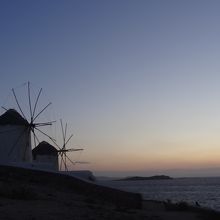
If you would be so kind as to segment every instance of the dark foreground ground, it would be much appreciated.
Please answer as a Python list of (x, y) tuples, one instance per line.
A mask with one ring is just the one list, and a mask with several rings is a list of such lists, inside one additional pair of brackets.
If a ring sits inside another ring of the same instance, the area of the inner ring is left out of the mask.
[(19, 168), (0, 166), (0, 219), (37, 220), (53, 220), (57, 219), (72, 220), (102, 220), (106, 219), (111, 220), (117, 219), (126, 220), (137, 220), (141, 219), (152, 220), (197, 220), (201, 219), (208, 220), (220, 220), (220, 215), (214, 212), (197, 208), (191, 207), (184, 203), (175, 204), (152, 201), (142, 201), (140, 194), (133, 194), (107, 188), (84, 182), (80, 180), (62, 175), (37, 171), (27, 170)]

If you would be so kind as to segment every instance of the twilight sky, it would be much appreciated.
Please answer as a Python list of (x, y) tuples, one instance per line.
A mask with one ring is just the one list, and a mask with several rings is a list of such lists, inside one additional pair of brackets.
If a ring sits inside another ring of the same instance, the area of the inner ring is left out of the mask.
[(39, 87), (43, 87), (45, 96), (53, 103), (53, 108), (58, 119), (62, 118), (70, 124), (69, 128), (75, 135), (70, 145), (83, 146), (85, 150), (80, 159), (91, 162), (87, 165), (79, 165), (73, 169), (90, 169), (98, 173), (109, 171), (117, 172), (154, 171), (181, 169), (207, 169), (206, 174), (210, 173), (210, 168), (220, 167), (220, 27), (220, 2), (216, 0), (136, 0), (74, 0), (41, 0), (31, 1), (1, 0), (0, 5), (0, 103), (3, 103), (12, 87), (17, 87), (28, 80)]

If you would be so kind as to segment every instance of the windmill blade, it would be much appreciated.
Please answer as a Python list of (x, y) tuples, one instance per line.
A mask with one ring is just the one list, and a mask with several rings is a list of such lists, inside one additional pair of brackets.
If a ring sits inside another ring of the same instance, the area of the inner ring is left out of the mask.
[(47, 109), (52, 103), (51, 102), (45, 106), (34, 118), (33, 121), (35, 121), (38, 116), (43, 113), (43, 110), (44, 112), (46, 108)]
[(64, 165), (67, 172), (68, 168), (67, 165), (67, 160), (65, 159), (69, 159), (68, 160), (72, 165), (76, 165), (75, 164), (65, 153)]
[(34, 118), (37, 105), (38, 101), (42, 91), (42, 88), (41, 88), (38, 94), (37, 98), (35, 102), (33, 113), (33, 118)]
[(69, 137), (67, 141), (66, 142), (67, 128), (67, 122), (65, 125), (65, 129), (64, 129), (62, 121), (62, 119), (60, 119), (62, 133), (63, 139), (63, 144), (64, 142), (63, 147), (64, 149), (65, 147), (70, 140), (72, 138), (73, 134)]
[(60, 155), (60, 161), (59, 170), (62, 170), (63, 164), (65, 168), (65, 171), (69, 170), (67, 169), (66, 160), (66, 155), (64, 151), (63, 151), (60, 147), (58, 151), (57, 149), (58, 155)]
[(65, 148), (65, 138), (63, 125), (62, 120), (61, 118), (60, 120), (62, 133), (63, 141), (64, 145), (63, 143), (63, 148)]
[(57, 141), (51, 137), (44, 132), (40, 130), (40, 129), (35, 127), (36, 131), (37, 130), (41, 133), (48, 137), (52, 142), (53, 140), (54, 145), (55, 143), (57, 147), (58, 146), (55, 141)]
[(84, 161), (75, 161), (76, 164), (90, 164), (90, 162)]
[(30, 83), (28, 80), (28, 93), (29, 107), (30, 111), (31, 123), (33, 118), (32, 108), (31, 101), (30, 88)]
[(27, 120), (20, 106), (17, 98), (15, 92), (13, 88), (12, 90), (13, 94), (18, 107), (21, 113), (25, 120), (26, 119)]
[(67, 144), (73, 136), (73, 133), (66, 142), (65, 145), (67, 145)]
[(18, 142), (24, 134), (27, 129), (26, 127), (25, 127), (16, 140), (12, 146), (8, 154), (9, 157), (11, 154), (14, 150), (14, 149)]
[(64, 166), (64, 170), (67, 171), (68, 171), (67, 162), (66, 161), (67, 155), (63, 152), (61, 152), (61, 159), (60, 170), (62, 170), (62, 163)]
[(56, 144), (56, 140), (51, 137), (44, 132), (37, 128), (34, 128), (37, 130), (41, 133), (48, 137), (56, 146), (59, 150), (58, 149), (58, 154), (60, 149), (61, 151), (61, 149), (57, 143)]
[(65, 138), (64, 138), (66, 141), (67, 129), (67, 122), (65, 125), (65, 130), (64, 134)]
[(71, 162), (71, 164), (75, 165), (75, 161), (74, 163), (66, 154), (66, 158)]
[(85, 150), (83, 149), (79, 149), (81, 148), (77, 149), (72, 148), (70, 149), (61, 149), (60, 152), (67, 152), (80, 151)]
[(34, 124), (36, 128), (37, 127), (46, 126), (51, 125), (57, 121), (50, 121), (48, 122), (43, 122), (45, 123), (39, 122), (41, 123), (36, 123)]
[(8, 111), (8, 109), (2, 106), (0, 107), (6, 111)]

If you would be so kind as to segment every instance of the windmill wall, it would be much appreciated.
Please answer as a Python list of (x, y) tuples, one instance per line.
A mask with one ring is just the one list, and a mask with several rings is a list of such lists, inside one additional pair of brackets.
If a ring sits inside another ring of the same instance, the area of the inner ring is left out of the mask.
[(7, 163), (16, 162), (20, 163), (25, 162), (30, 162), (32, 161), (31, 140), (29, 129), (27, 129), (27, 126), (23, 125), (13, 125), (7, 124), (9, 125), (0, 125), (0, 163)]
[(46, 169), (51, 170), (58, 171), (58, 158), (57, 156), (49, 155), (36, 155), (36, 156), (33, 161), (35, 165), (39, 164)]
[(39, 145), (32, 150), (33, 160), (34, 164), (36, 165), (38, 164), (45, 167), (45, 169), (53, 170), (54, 171), (58, 171), (59, 168), (58, 163), (58, 152), (56, 148), (48, 143), (49, 142), (43, 141), (39, 144)]

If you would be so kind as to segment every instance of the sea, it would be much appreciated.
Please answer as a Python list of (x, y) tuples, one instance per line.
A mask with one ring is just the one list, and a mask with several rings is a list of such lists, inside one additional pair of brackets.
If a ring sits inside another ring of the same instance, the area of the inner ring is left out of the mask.
[(102, 185), (105, 185), (110, 187), (132, 192), (140, 193), (144, 199), (149, 200), (167, 201), (169, 200), (173, 202), (186, 202), (193, 205), (197, 202), (202, 207), (208, 208), (220, 211), (220, 177), (209, 177), (205, 178), (177, 178), (165, 180), (156, 180), (122, 181), (104, 180), (98, 182)]

